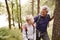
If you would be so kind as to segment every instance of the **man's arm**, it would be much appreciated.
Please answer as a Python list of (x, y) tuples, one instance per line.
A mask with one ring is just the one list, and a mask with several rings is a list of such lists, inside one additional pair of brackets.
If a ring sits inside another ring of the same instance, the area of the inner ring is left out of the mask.
[(36, 22), (38, 20), (38, 16), (35, 16), (34, 18), (34, 22)]
[(50, 17), (50, 21), (55, 18), (54, 17), (53, 15), (51, 19)]

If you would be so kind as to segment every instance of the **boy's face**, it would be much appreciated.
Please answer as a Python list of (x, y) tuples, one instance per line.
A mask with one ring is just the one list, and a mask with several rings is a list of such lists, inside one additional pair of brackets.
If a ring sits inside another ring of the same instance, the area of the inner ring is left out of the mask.
[(34, 19), (32, 17), (30, 20), (29, 18), (27, 22), (30, 24), (33, 24), (34, 23)]
[(34, 19), (32, 17), (30, 21), (31, 23), (32, 25), (34, 23)]

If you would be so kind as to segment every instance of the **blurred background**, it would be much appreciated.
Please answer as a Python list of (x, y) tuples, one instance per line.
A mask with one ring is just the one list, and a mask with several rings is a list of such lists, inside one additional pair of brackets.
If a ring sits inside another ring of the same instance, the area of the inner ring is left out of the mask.
[[(22, 40), (22, 31), (21, 33), (22, 29), (21, 28), (22, 24), (26, 22), (25, 19), (26, 15), (33, 14), (31, 15), (36, 16), (39, 12), (41, 7), (45, 5), (47, 5), (49, 8), (49, 13), (48, 14), (52, 17), (53, 16), (53, 12), (55, 8), (55, 0), (38, 0), (40, 1), (36, 0), (0, 0), (0, 40)], [(47, 29), (50, 39), (52, 38), (52, 32), (53, 24), (53, 20), (49, 23), (48, 27), (49, 25), (48, 31)], [(39, 7), (40, 7), (40, 8), (39, 9)]]

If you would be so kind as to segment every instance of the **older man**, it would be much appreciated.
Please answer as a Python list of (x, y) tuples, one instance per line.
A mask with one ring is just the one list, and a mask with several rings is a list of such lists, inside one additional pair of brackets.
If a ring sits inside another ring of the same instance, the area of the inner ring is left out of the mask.
[(47, 26), (49, 22), (50, 21), (55, 17), (50, 18), (50, 15), (46, 13), (48, 13), (48, 7), (47, 6), (43, 6), (41, 11), (40, 15), (39, 15), (34, 18), (34, 20), (36, 23), (36, 40), (41, 40), (41, 38), (44, 40), (50, 40), (48, 35), (47, 32)]
[(23, 26), (23, 40), (36, 40), (36, 35), (35, 26), (33, 25), (34, 21), (33, 17), (30, 15), (29, 14), (26, 18), (26, 22)]

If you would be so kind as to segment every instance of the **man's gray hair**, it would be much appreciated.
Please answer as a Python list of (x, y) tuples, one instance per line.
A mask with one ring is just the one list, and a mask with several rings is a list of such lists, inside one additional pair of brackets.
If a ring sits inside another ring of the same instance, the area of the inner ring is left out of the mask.
[(48, 11), (49, 11), (49, 7), (46, 5), (45, 5), (41, 7), (41, 10), (46, 9)]

